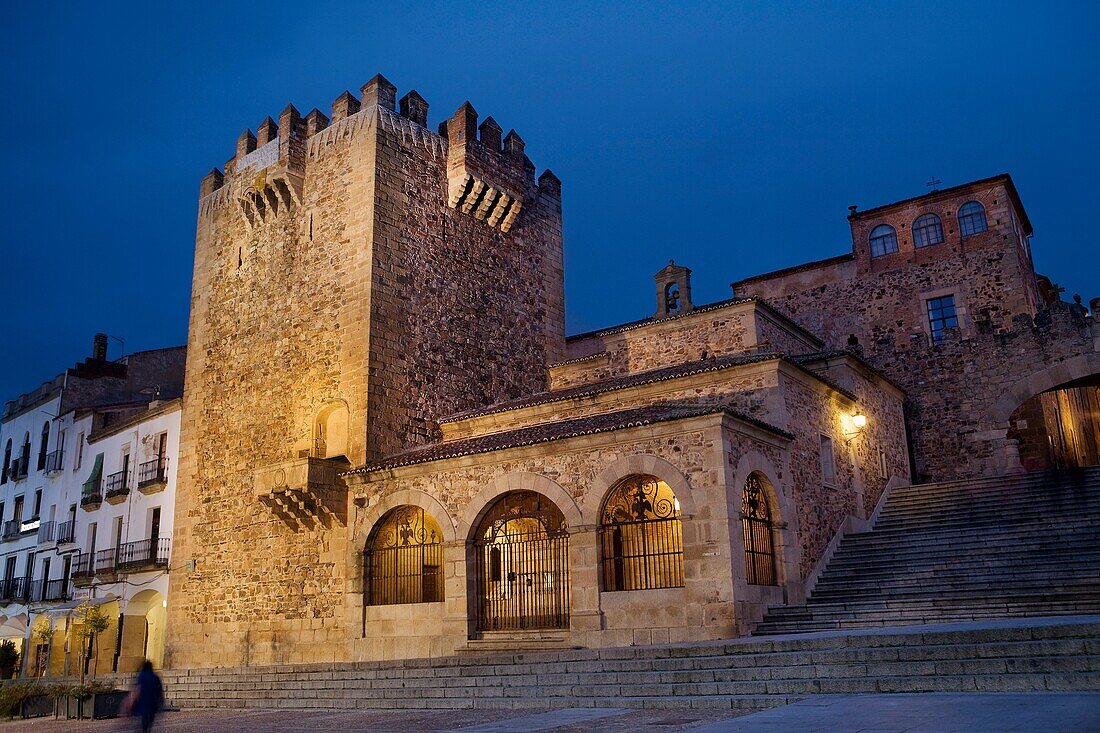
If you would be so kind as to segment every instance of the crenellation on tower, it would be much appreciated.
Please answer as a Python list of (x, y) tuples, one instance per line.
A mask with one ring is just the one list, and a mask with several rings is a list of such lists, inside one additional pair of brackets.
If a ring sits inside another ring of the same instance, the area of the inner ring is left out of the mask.
[(224, 175), (218, 168), (214, 168), (204, 176), (200, 184), (200, 199), (221, 188), (224, 182)]
[(360, 109), (360, 100), (346, 90), (336, 98), (332, 104), (331, 111), (331, 124), (335, 124), (357, 113)]
[(482, 144), (490, 150), (499, 151), (501, 150), (503, 128), (490, 116), (485, 119), (479, 127), (479, 139)]
[(261, 148), (278, 137), (278, 126), (270, 116), (267, 116), (257, 129), (256, 138), (256, 147)]
[(511, 157), (523, 160), (525, 156), (525, 144), (523, 140), (513, 128), (508, 133), (504, 140), (504, 152)]
[(329, 118), (318, 109), (314, 108), (308, 114), (305, 119), (306, 125), (306, 138), (311, 137), (328, 127), (329, 123)]
[(257, 139), (250, 129), (246, 129), (237, 139), (236, 150), (236, 157), (240, 158), (254, 151), (257, 147)]
[(373, 106), (378, 106), (391, 111), (396, 111), (396, 87), (380, 74), (376, 74), (373, 78), (361, 87), (361, 108), (369, 108)]
[(403, 96), (399, 102), (399, 114), (403, 117), (417, 124), (422, 127), (427, 128), (428, 110), (429, 106), (426, 100), (415, 90), (410, 90), (407, 94)]

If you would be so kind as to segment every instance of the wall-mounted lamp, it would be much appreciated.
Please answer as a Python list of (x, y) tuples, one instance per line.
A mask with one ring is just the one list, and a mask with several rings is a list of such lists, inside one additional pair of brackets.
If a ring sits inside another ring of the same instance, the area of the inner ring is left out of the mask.
[(862, 433), (868, 422), (867, 416), (862, 413), (856, 413), (850, 416), (850, 420), (853, 430), (844, 433), (847, 437), (846, 444), (849, 444)]

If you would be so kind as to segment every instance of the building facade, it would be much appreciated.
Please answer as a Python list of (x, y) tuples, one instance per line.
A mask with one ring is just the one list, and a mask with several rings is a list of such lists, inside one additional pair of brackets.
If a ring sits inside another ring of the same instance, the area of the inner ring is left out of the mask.
[(331, 120), (316, 109), (304, 118), (292, 107), (239, 138), (235, 158), (201, 184), (169, 608), (168, 664), (180, 668), (309, 661), (342, 661), (447, 654), (472, 645), (608, 645), (725, 637), (746, 632), (769, 605), (803, 597), (839, 530), (865, 522), (887, 487), (910, 480), (903, 416), (904, 391), (856, 353), (839, 350), (757, 297), (694, 307), (688, 270), (671, 263), (656, 276), (656, 315), (625, 326), (564, 338), (560, 182), (548, 171), (537, 177), (521, 138), (465, 104), (435, 132), (427, 130), (427, 103), (414, 91), (400, 99), (387, 80), (375, 76), (356, 97), (345, 92), (333, 104)]
[(111, 622), (85, 655), (88, 672), (134, 671), (145, 657), (161, 664), (165, 634), (168, 557), (174, 505), (174, 468), (177, 456), (184, 355), (182, 348), (143, 352), (108, 361), (105, 336), (98, 335), (92, 357), (40, 387), (7, 403), (0, 429), (0, 440), (22, 436), (29, 424), (42, 422), (40, 439), (26, 474), (10, 460), (0, 492), (3, 502), (11, 505), (8, 535), (2, 545), (4, 567), (14, 569), (4, 584), (6, 635), (22, 649), (22, 674), (32, 676), (73, 676), (78, 675), (80, 654), (73, 644), (75, 609), (82, 604), (99, 606)]

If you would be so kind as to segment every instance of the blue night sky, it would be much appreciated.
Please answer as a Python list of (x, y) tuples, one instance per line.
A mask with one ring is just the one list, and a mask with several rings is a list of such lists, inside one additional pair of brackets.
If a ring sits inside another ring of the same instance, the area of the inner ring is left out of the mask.
[(18, 3), (8, 7), (0, 33), (6, 133), (0, 152), (0, 245), (3, 249), (1, 399), (11, 399), (87, 355), (96, 330), (124, 338), (127, 352), (178, 344), (186, 339), (198, 183), (203, 174), (231, 157), (237, 135), (293, 102), (303, 114), (382, 72), (403, 93), (414, 87), (430, 102), (430, 129), (468, 98), (480, 113), (520, 132), (539, 171), (551, 167), (564, 183), (568, 327), (571, 333), (647, 316), (654, 308), (651, 276), (671, 258), (692, 268), (696, 303), (725, 298), (734, 279), (849, 251), (847, 205), (866, 208), (923, 193), (931, 175), (948, 186), (1003, 172), (1012, 173), (1036, 231), (1033, 246), (1039, 270), (1087, 300), (1100, 294), (1094, 225), (1100, 152), (1100, 4), (1084, 3), (876, 3), (810, 7), (788, 3), (555, 4), (287, 3)]

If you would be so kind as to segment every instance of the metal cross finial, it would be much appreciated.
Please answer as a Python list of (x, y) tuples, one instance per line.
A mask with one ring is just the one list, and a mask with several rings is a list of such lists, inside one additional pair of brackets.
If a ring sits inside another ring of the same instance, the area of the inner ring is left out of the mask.
[(941, 180), (933, 176), (930, 181), (926, 183), (926, 186), (930, 187), (931, 192), (937, 192), (938, 190), (937, 186), (943, 182)]

